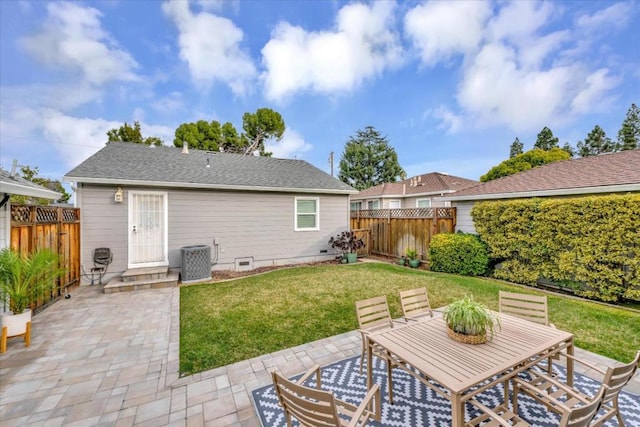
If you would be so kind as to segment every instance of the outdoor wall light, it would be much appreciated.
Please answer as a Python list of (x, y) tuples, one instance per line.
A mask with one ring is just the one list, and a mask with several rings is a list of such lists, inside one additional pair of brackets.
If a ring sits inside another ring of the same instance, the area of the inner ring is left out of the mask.
[(122, 203), (123, 201), (123, 195), (124, 193), (122, 187), (117, 187), (116, 191), (114, 195), (114, 201), (118, 203)]

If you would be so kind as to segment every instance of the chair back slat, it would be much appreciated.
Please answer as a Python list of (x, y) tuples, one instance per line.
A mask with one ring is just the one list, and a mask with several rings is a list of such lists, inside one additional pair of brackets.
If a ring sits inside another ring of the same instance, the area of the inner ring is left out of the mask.
[(499, 291), (499, 312), (518, 317), (530, 321), (548, 326), (549, 325), (547, 300), (546, 296), (540, 296)]
[(335, 398), (332, 392), (324, 391), (303, 386), (291, 381), (275, 372), (273, 372), (273, 379), (276, 391), (279, 401), (287, 416), (293, 416), (305, 426), (314, 427), (321, 427), (340, 426), (340, 421)]
[(433, 313), (430, 306), (426, 288), (419, 288), (415, 289), (400, 291), (400, 298), (403, 314), (405, 319), (428, 315), (433, 317)]
[(638, 364), (640, 363), (640, 351), (638, 351), (634, 359), (630, 363), (623, 365), (608, 368), (603, 380), (603, 384), (605, 384), (609, 387), (604, 398), (604, 405), (615, 399), (623, 388), (625, 387), (636, 372), (638, 368)]
[(359, 327), (360, 329), (367, 330), (379, 328), (384, 326), (387, 327), (392, 327), (392, 321), (387, 302), (386, 296), (381, 296), (355, 302), (356, 303), (356, 311)]
[(597, 394), (590, 403), (582, 406), (576, 407), (569, 411), (564, 413), (560, 422), (559, 427), (588, 427), (598, 412), (602, 405), (605, 392), (607, 386), (603, 385)]

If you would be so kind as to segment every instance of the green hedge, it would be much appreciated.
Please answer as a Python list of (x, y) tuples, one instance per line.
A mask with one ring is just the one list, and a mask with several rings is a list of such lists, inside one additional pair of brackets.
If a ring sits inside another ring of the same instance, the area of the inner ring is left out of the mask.
[(433, 236), (430, 242), (429, 251), (429, 266), (430, 270), (435, 271), (465, 275), (470, 276), (476, 276), (484, 274), (487, 269), (489, 260), (486, 247), (475, 235), (460, 233), (453, 234), (447, 233), (441, 233)]
[(573, 288), (577, 294), (606, 301), (617, 301), (622, 298), (640, 300), (640, 194), (628, 194), (559, 199), (535, 199), (483, 202), (475, 204), (471, 212), (477, 232), (488, 246), (492, 261), (500, 263), (494, 273), (494, 277), (514, 282), (533, 285), (542, 279)]

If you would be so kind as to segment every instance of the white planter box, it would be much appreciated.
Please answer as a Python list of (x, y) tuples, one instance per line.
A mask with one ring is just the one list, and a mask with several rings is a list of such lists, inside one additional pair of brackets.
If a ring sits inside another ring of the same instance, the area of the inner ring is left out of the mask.
[(32, 317), (32, 313), (30, 309), (26, 309), (23, 313), (17, 315), (9, 314), (3, 314), (0, 319), (0, 328), (7, 327), (7, 336), (11, 337), (19, 335), (26, 333), (27, 323), (31, 321)]

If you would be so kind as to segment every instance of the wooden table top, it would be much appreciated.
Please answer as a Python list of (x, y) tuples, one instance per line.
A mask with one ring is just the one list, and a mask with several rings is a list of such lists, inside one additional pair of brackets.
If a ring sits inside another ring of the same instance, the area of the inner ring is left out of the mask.
[(370, 339), (395, 354), (426, 375), (454, 393), (460, 393), (519, 364), (536, 355), (573, 338), (573, 334), (500, 313), (494, 313), (500, 317), (501, 327), (494, 335), (492, 341), (478, 345), (465, 344), (455, 341), (447, 335), (445, 322), (441, 317), (411, 323), (382, 332), (371, 334)]

